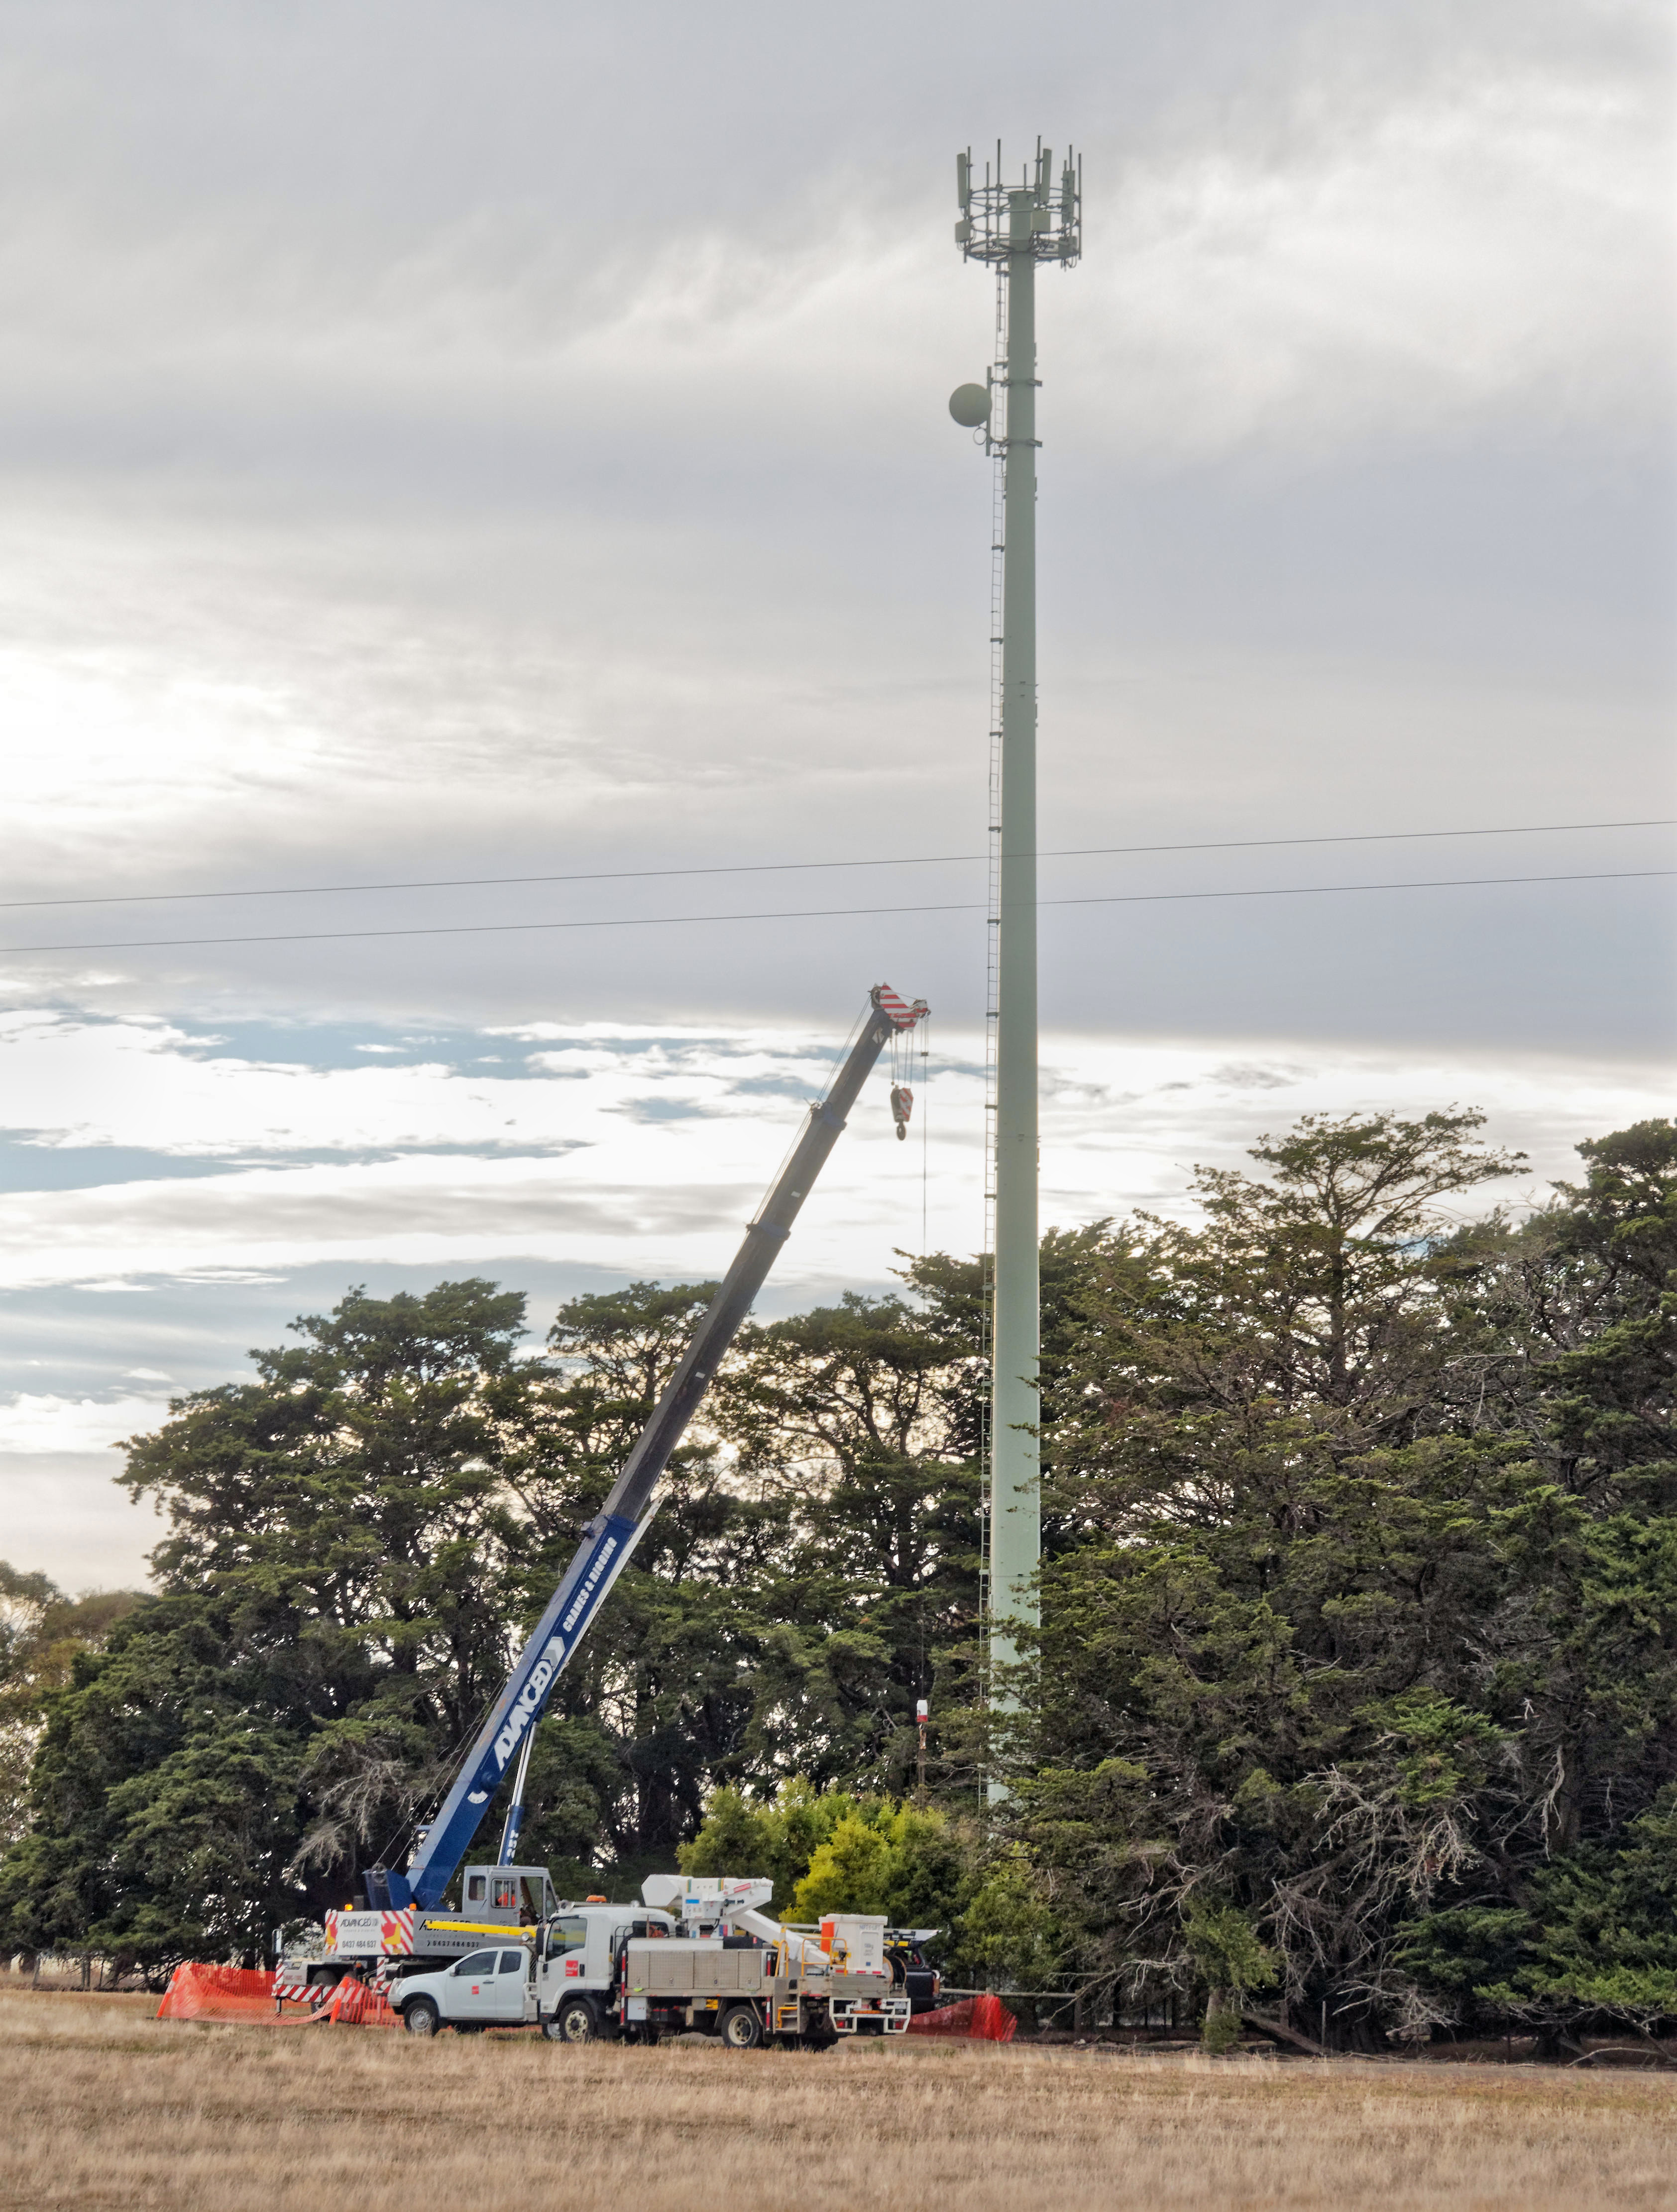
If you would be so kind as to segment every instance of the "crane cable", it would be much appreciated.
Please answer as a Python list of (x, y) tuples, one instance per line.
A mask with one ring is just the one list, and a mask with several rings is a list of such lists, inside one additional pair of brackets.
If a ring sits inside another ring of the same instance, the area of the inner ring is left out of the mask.
[(890, 1103), (898, 1140), (906, 1142), (915, 1103), (913, 1084), (918, 1052), (917, 1035), (930, 1018), (921, 1002), (917, 1002), (918, 1022), (902, 1028), (893, 1028), (890, 1042), (891, 1076)]

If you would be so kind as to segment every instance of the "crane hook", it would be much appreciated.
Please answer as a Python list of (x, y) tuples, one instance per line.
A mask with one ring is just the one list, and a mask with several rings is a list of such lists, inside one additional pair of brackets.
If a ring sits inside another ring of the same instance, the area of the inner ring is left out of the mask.
[(913, 1093), (911, 1088), (904, 1085), (893, 1084), (890, 1092), (890, 1103), (898, 1141), (906, 1141), (908, 1124), (912, 1112)]

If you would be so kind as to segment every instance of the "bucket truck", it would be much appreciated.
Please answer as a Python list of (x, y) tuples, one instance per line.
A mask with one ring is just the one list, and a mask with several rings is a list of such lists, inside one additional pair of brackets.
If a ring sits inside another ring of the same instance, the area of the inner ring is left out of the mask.
[(713, 2033), (733, 2048), (751, 2048), (767, 2039), (820, 2047), (844, 2036), (906, 2033), (912, 2010), (912, 1998), (894, 1978), (886, 1951), (887, 1923), (884, 1916), (838, 1913), (811, 1927), (784, 1923), (759, 1911), (772, 1893), (768, 1881), (651, 1876), (642, 1886), (645, 1900), (677, 1913), (685, 1935), (674, 1941), (631, 1935), (622, 1946), (622, 1965), (603, 2014), (607, 2030), (641, 2041), (684, 2029)]
[[(559, 1900), (546, 1868), (516, 1861), (533, 1732), (554, 1686), (656, 1513), (657, 1483), (753, 1304), (881, 1051), (895, 1035), (912, 1030), (928, 1010), (876, 985), (836, 1077), (810, 1112), (677, 1368), (464, 1758), (433, 1820), (422, 1828), (405, 1868), (375, 1865), (363, 1876), (365, 1906), (326, 1915), (322, 1948), (299, 1970), (317, 1980), (375, 1971), (381, 1982), (477, 1961), (476, 1990), (514, 1979), (513, 1951), (526, 1953), (523, 1971), (545, 2019), (553, 2014), (560, 1984), (578, 1979), (582, 1965), (621, 1944), (661, 1940), (644, 1908), (608, 1907), (601, 1898), (579, 1906)], [(497, 1862), (467, 1864), (454, 1907), (444, 1900), (487, 1809), (510, 1771), (513, 1784)], [(598, 1978), (589, 1966), (586, 1992), (595, 1993)], [(432, 2025), (447, 2015), (438, 2002)]]

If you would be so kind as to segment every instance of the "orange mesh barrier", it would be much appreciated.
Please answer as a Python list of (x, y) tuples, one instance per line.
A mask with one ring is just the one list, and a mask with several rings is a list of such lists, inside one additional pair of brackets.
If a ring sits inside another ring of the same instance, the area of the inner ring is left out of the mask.
[(382, 1992), (372, 1989), (355, 1977), (345, 1977), (321, 2009), (320, 2018), (340, 2024), (399, 2027), (400, 2019)]
[(344, 1978), (317, 2011), (307, 2001), (288, 1998), (281, 2004), (275, 2002), (272, 1972), (188, 1961), (175, 1968), (156, 2017), (162, 2019), (235, 2022), (273, 2022), (277, 2020), (304, 2025), (320, 2019), (346, 2025), (399, 2026), (399, 2018), (382, 1995), (351, 1975)]
[(159, 2019), (227, 2021), (272, 2021), (277, 2017), (272, 1972), (187, 1961), (176, 1967), (156, 2014)]
[(948, 2039), (980, 2039), (1005, 2043), (1014, 2039), (1017, 2026), (1016, 2019), (993, 1994), (985, 1993), (912, 2017), (907, 2033)]

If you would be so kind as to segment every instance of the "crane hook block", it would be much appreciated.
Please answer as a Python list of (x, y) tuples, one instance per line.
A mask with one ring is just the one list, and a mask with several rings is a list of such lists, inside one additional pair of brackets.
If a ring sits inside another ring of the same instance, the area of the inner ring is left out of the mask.
[(906, 1141), (913, 1103), (913, 1091), (909, 1086), (893, 1084), (890, 1092), (890, 1103), (898, 1141)]

